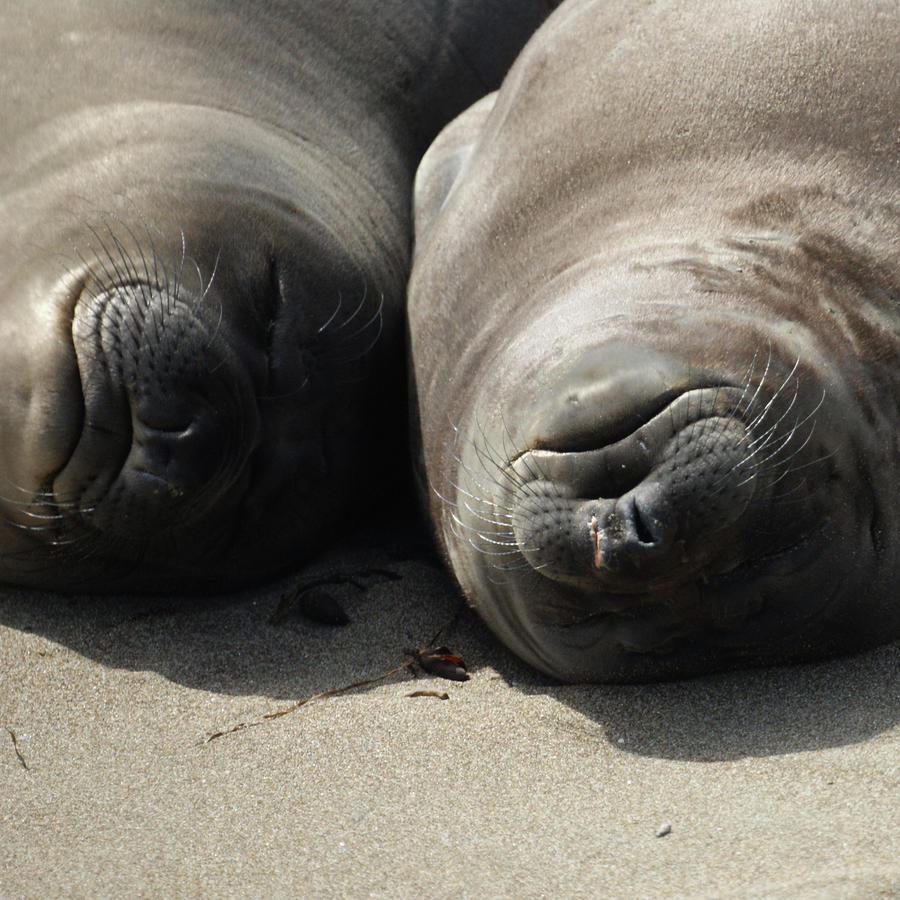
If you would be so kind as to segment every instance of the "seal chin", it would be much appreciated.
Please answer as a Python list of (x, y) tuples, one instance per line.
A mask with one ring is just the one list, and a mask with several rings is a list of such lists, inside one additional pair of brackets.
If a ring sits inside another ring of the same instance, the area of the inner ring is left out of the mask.
[(143, 557), (154, 537), (174, 535), (209, 517), (225, 497), (234, 495), (259, 438), (259, 416), (250, 378), (228, 345), (221, 327), (211, 327), (183, 292), (174, 298), (167, 290), (135, 282), (80, 296), (75, 307), (72, 330), (85, 407), (80, 437), (69, 460), (53, 480), (53, 493), (60, 508), (76, 513), (85, 527), (102, 535), (105, 546), (141, 545)]

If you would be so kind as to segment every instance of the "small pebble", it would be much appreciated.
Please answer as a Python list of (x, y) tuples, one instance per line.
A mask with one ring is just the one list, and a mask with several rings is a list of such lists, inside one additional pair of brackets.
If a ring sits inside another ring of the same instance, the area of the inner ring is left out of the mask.
[(662, 837), (668, 835), (672, 829), (670, 823), (665, 823), (660, 825), (656, 832), (656, 837)]

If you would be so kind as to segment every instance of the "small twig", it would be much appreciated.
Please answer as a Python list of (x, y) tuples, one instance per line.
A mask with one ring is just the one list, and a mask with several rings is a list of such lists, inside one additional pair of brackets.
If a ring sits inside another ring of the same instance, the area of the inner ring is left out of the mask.
[(14, 731), (6, 725), (5, 727), (11, 738), (16, 755), (20, 763), (25, 770), (29, 770), (29, 767), (19, 749), (16, 735)]
[(259, 720), (241, 722), (231, 728), (211, 733), (203, 743), (208, 743), (219, 737), (245, 729), (263, 724), (268, 720), (278, 718), (293, 712), (311, 701), (340, 694), (346, 691), (376, 683), (392, 676), (405, 669), (409, 669), (416, 662), (415, 657), (410, 657), (400, 664), (380, 676), (362, 680), (342, 687), (331, 689), (314, 694), (286, 707), (262, 715)]
[[(400, 664), (381, 675), (317, 693), (280, 709), (262, 715), (255, 721), (247, 721), (241, 722), (227, 729), (214, 732), (207, 736), (204, 743), (208, 743), (219, 737), (263, 724), (267, 721), (284, 716), (297, 710), (311, 701), (337, 695), (353, 689), (377, 683), (407, 669), (414, 676), (416, 663), (427, 673), (450, 680), (465, 681), (469, 678), (464, 661), (446, 647), (418, 650), (406, 650), (407, 658)], [(416, 691), (406, 696), (414, 697), (423, 696), (435, 696), (441, 699), (449, 699), (448, 695), (433, 691)]]

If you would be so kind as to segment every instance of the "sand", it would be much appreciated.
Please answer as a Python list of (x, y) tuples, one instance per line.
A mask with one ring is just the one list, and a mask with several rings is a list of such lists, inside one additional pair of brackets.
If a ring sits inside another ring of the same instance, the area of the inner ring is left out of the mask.
[[(448, 579), (426, 554), (407, 555), (385, 541), (332, 554), (306, 573), (360, 572), (357, 581), (328, 588), (353, 619), (344, 628), (315, 624), (291, 610), (276, 625), (269, 621), (296, 578), (221, 599), (149, 598), (139, 600), (72, 598), (6, 589), (0, 597), (0, 897), (60, 897), (613, 897), (900, 897), (900, 644), (847, 659), (647, 686), (563, 686), (540, 676), (509, 655), (462, 604)], [(278, 718), (261, 719), (306, 697), (386, 673), (436, 636), (467, 661), (472, 679), (463, 683), (401, 671), (387, 680), (311, 701)], [(247, 725), (208, 741), (211, 733)], [(410, 697), (415, 690), (449, 695)]]

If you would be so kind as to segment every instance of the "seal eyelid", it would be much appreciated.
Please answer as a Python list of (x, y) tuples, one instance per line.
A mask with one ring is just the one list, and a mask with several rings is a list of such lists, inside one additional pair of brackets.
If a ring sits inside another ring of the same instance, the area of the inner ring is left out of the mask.
[(338, 302), (333, 312), (326, 322), (317, 329), (317, 333), (321, 334), (328, 328), (335, 319), (342, 307), (343, 300), (342, 299), (342, 294), (339, 290)]
[[(362, 297), (357, 305), (346, 319), (336, 326), (335, 331), (339, 331), (349, 325), (361, 311), (365, 304), (368, 296), (368, 282), (364, 280), (364, 289)], [(323, 334), (335, 321), (339, 313), (343, 307), (343, 295), (340, 290), (338, 293), (338, 302), (334, 310), (327, 320), (317, 329), (317, 334)], [(375, 314), (367, 325), (362, 326), (362, 328), (352, 333), (351, 337), (361, 333), (380, 313), (383, 303), (383, 293), (382, 295), (381, 304)]]
[[(322, 365), (333, 368), (345, 367), (367, 357), (380, 340), (384, 330), (384, 294), (379, 292), (377, 306), (372, 314), (362, 323), (354, 323), (369, 300), (368, 280), (364, 280), (364, 289), (361, 298), (350, 314), (336, 325), (341, 312), (345, 307), (343, 292), (338, 291), (338, 301), (328, 318), (316, 329), (315, 336), (311, 349), (322, 348), (316, 352), (316, 358)], [(364, 346), (359, 346), (357, 339), (369, 332), (377, 322), (374, 333)], [(338, 378), (336, 383), (345, 384), (357, 383), (362, 376), (358, 374), (353, 377)], [(319, 344), (315, 342), (327, 336), (330, 342)], [(356, 324), (351, 330), (345, 331), (352, 323)]]
[[(797, 389), (791, 402), (783, 415), (758, 438), (748, 444), (748, 448), (758, 444), (753, 450), (731, 468), (727, 474), (716, 481), (714, 486), (720, 483), (759, 453), (768, 450), (772, 451), (757, 462), (753, 472), (735, 486), (741, 486), (747, 483), (753, 478), (785, 466), (784, 472), (768, 486), (772, 487), (789, 474), (808, 466), (788, 467), (789, 462), (803, 450), (811, 439), (815, 429), (814, 421), (804, 441), (787, 458), (779, 460), (771, 466), (765, 465), (774, 459), (791, 442), (800, 428), (813, 418), (825, 401), (826, 393), (824, 388), (822, 395), (816, 406), (801, 419), (797, 419), (786, 434), (779, 439), (774, 438), (775, 430), (784, 419), (798, 397)], [(833, 453), (822, 457), (819, 461), (829, 458)]]
[[(790, 371), (781, 384), (772, 395), (759, 414), (748, 423), (748, 427), (753, 429), (762, 422), (776, 400), (794, 375), (799, 365), (799, 355), (793, 365)], [(750, 406), (751, 409), (760, 388), (768, 370), (768, 364), (765, 372), (764, 372), (759, 385)]]
[[(823, 455), (802, 465), (788, 468), (781, 476), (772, 483), (773, 485), (778, 483), (785, 476), (819, 464), (832, 458), (836, 455), (836, 451), (831, 451), (831, 452)], [(786, 496), (791, 492), (789, 491), (779, 496)]]
[[(359, 313), (366, 301), (368, 294), (368, 283), (364, 281), (364, 289), (363, 294), (358, 304), (349, 317), (336, 327), (339, 330), (350, 324)], [(339, 299), (342, 297), (339, 293)]]
[[(363, 334), (377, 321), (378, 325), (374, 336), (365, 347), (354, 353), (343, 356), (337, 354), (343, 349), (339, 346), (333, 353), (324, 355), (323, 360), (329, 364), (341, 366), (349, 364), (365, 358), (378, 343), (383, 332), (383, 319), (384, 295), (381, 293), (378, 307), (369, 319), (354, 331), (346, 335), (338, 335), (344, 345)], [(335, 333), (346, 324), (344, 323), (336, 329)]]
[[(752, 441), (747, 446), (753, 448), (758, 444), (762, 447), (766, 446), (772, 436), (793, 408), (799, 397), (799, 379), (795, 383), (795, 388), (793, 396), (778, 419), (771, 424)], [(761, 424), (766, 414), (766, 410), (747, 427), (752, 431), (756, 425)]]
[[(747, 410), (752, 410), (755, 404), (761, 390), (772, 361), (772, 348), (770, 343), (769, 345), (766, 363), (762, 373), (759, 379), (755, 390), (747, 405)], [(751, 376), (755, 366), (755, 362), (758, 349), (754, 354), (753, 360), (751, 364)], [(741, 399), (743, 400), (743, 393)]]
[[(788, 475), (825, 461), (833, 457), (837, 451), (832, 451), (800, 466), (791, 467), (787, 464), (803, 450), (812, 438), (815, 428), (814, 421), (805, 439), (786, 459), (780, 460), (774, 465), (757, 471), (762, 473), (776, 469), (780, 466), (784, 466), (785, 470), (779, 477), (772, 481), (770, 486), (777, 484)], [(815, 408), (801, 421), (796, 423), (781, 446), (763, 462), (770, 460), (792, 439), (797, 430), (811, 418), (825, 400), (825, 393), (823, 390), (823, 396)]]
[[(744, 460), (749, 460), (759, 452), (770, 450), (769, 454), (757, 461), (757, 467), (761, 466), (777, 456), (780, 451), (791, 441), (801, 423), (796, 420), (793, 425), (786, 435), (782, 436), (780, 439), (775, 437), (774, 426), (767, 430), (766, 435), (766, 440), (750, 453)], [(765, 471), (765, 469), (756, 468), (758, 472)], [(808, 418), (807, 416), (803, 421), (805, 422)], [(813, 433), (811, 428), (810, 435)]]
[[(192, 260), (196, 269), (201, 290), (193, 309), (194, 314), (198, 312), (208, 296), (217, 275), (222, 251), (218, 248), (216, 254), (211, 273), (205, 286), (203, 286), (203, 279), (201, 270), (196, 260)], [(221, 322), (221, 302), (220, 305), (220, 317), (219, 321)]]
[[(379, 321), (379, 326), (378, 335), (380, 336), (383, 318), (382, 314), (384, 306), (384, 296), (382, 292), (379, 298), (379, 302), (375, 311), (369, 319), (348, 335), (342, 337), (346, 340), (357, 336), (364, 333), (375, 321)], [(349, 319), (342, 323), (336, 330), (346, 327), (350, 320)], [(350, 318), (352, 319), (359, 310), (359, 306)]]
[[(787, 475), (797, 471), (803, 467), (798, 467), (793, 469), (788, 466), (789, 461), (801, 452), (811, 439), (815, 428), (815, 422), (802, 443), (787, 459), (779, 460), (771, 466), (758, 468), (748, 477), (735, 485), (739, 487), (747, 483), (754, 478), (785, 466), (785, 471), (769, 485), (774, 486)], [(787, 436), (783, 443), (769, 456), (759, 462), (761, 467), (775, 457), (792, 438), (795, 432), (791, 431)]]

